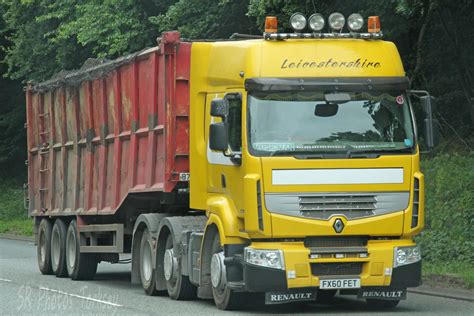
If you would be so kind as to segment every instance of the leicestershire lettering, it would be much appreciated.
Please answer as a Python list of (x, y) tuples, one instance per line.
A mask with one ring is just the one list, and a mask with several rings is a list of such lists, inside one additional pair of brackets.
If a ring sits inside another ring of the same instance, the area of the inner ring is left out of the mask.
[(316, 68), (366, 68), (373, 68), (375, 69), (381, 67), (381, 63), (380, 62), (364, 59), (359, 58), (355, 60), (341, 61), (334, 60), (331, 58), (325, 61), (315, 61), (305, 60), (301, 59), (296, 61), (287, 59), (284, 59), (280, 67), (282, 69), (293, 69)]

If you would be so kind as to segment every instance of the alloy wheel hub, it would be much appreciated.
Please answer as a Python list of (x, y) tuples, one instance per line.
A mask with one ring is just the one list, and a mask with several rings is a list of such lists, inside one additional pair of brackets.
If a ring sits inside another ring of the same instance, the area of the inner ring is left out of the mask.
[(213, 287), (216, 288), (221, 288), (225, 286), (226, 282), (226, 271), (224, 263), (224, 256), (223, 252), (220, 252), (213, 255), (211, 261), (211, 282)]

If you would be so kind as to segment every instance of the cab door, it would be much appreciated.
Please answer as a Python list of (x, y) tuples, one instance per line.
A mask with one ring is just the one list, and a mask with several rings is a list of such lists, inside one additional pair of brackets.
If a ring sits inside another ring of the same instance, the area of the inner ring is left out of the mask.
[[(242, 91), (234, 91), (225, 93), (214, 93), (206, 95), (206, 107), (205, 134), (207, 147), (208, 173), (209, 177), (208, 186), (208, 193), (219, 193), (225, 195), (238, 213), (242, 211), (243, 181), (243, 171), (241, 158), (242, 146), (242, 133), (243, 123), (242, 121), (243, 109)], [(211, 116), (211, 101), (217, 98), (224, 98), (228, 100), (229, 104), (228, 116), (226, 118), (228, 128), (229, 152), (239, 153), (238, 159), (233, 158), (223, 152), (211, 150), (209, 146), (209, 130), (211, 124), (221, 121), (221, 118)]]

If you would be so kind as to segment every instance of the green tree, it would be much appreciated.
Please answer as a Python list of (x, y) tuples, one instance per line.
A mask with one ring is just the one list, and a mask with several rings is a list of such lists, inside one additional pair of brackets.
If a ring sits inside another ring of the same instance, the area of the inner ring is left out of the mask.
[[(0, 171), (0, 175), (25, 174), (20, 170), (24, 170), (24, 161), (26, 158), (26, 134), (23, 125), (25, 121), (25, 109), (23, 105), (23, 93), (21, 83), (18, 81), (9, 79), (1, 75), (7, 71), (7, 67), (4, 63), (0, 63)], [(0, 5), (0, 60), (4, 59), (4, 53), (1, 48), (6, 46), (10, 43), (5, 39), (9, 35), (6, 30), (5, 23), (2, 17), (2, 8)]]
[(253, 33), (257, 30), (254, 20), (247, 16), (248, 5), (248, 1), (243, 1), (221, 0), (216, 1), (208, 0), (178, 0), (175, 4), (171, 5), (165, 13), (155, 16), (150, 17), (150, 21), (155, 24), (160, 32), (172, 30), (176, 30), (180, 31), (183, 37), (195, 39), (198, 38), (204, 39), (227, 38), (234, 33)]

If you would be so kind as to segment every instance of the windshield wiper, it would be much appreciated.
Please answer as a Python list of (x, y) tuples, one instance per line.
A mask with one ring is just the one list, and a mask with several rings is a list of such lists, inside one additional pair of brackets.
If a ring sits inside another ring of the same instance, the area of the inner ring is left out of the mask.
[(386, 148), (370, 150), (348, 150), (347, 153), (347, 157), (350, 158), (356, 158), (360, 156), (364, 157), (371, 156), (375, 156), (373, 157), (367, 157), (370, 158), (375, 158), (385, 153), (409, 153), (413, 152), (411, 147), (406, 147), (408, 148)]
[(317, 159), (332, 158), (336, 158), (345, 157), (345, 152), (317, 152), (309, 150), (304, 150), (299, 151), (291, 150), (278, 150), (273, 152), (269, 155), (270, 157), (275, 156), (279, 156), (288, 155), (294, 157), (298, 159)]
[(389, 148), (369, 150), (360, 150), (348, 149), (347, 151), (331, 152), (317, 152), (309, 150), (302, 151), (288, 150), (278, 150), (274, 151), (269, 154), (270, 157), (277, 156), (284, 156), (286, 155), (294, 157), (298, 159), (329, 159), (352, 158), (376, 158), (385, 153), (411, 153), (413, 149), (409, 147), (407, 148)]
[(309, 151), (304, 151), (286, 150), (277, 150), (272, 152), (268, 155), (271, 157), (274, 156), (278, 156), (289, 155), (293, 156), (299, 153), (304, 153)]

